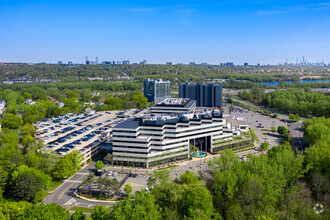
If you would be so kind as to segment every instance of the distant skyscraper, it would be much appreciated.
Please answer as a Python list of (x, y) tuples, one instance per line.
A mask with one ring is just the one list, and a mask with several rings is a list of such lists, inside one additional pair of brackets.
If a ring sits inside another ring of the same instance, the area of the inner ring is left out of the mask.
[(126, 64), (126, 65), (130, 64), (130, 61), (128, 60), (124, 60), (123, 59), (122, 64)]
[(95, 62), (97, 65), (99, 61), (99, 60), (97, 56), (96, 55)]
[(117, 61), (117, 65), (121, 65), (121, 61)]
[(166, 62), (166, 65), (172, 65), (172, 62)]
[(149, 79), (145, 79), (144, 82), (144, 94), (147, 99), (148, 97), (148, 101), (153, 101), (156, 103), (158, 103), (167, 98), (170, 98), (171, 96), (171, 92), (170, 81), (164, 81), (160, 79), (156, 80)]
[(189, 62), (189, 65), (196, 65), (196, 63), (194, 62)]
[(229, 66), (234, 66), (233, 62), (228, 62), (224, 65)]
[(63, 62), (62, 61), (58, 61), (58, 64), (63, 64)]
[(145, 65), (147, 64), (147, 60), (143, 60), (143, 61), (139, 63)]
[(210, 84), (198, 83), (193, 85), (186, 83), (185, 84), (181, 84), (179, 87), (179, 98), (189, 98), (196, 101), (196, 106), (201, 107), (221, 107), (222, 105), (222, 85), (216, 84)]
[(244, 63), (244, 66), (248, 66), (248, 63)]
[(85, 56), (85, 64), (89, 64), (88, 57), (89, 56)]

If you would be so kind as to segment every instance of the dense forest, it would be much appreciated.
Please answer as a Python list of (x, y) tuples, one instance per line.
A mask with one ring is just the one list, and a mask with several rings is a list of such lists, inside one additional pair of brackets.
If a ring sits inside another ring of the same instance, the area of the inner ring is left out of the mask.
[(49, 79), (57, 81), (66, 81), (75, 82), (92, 78), (100, 77), (104, 80), (119, 80), (132, 79), (140, 80), (146, 78), (160, 78), (175, 81), (176, 72), (178, 75), (178, 81), (181, 83), (188, 81), (194, 82), (199, 81), (205, 81), (208, 79), (217, 79), (221, 78), (234, 80), (248, 80), (254, 82), (286, 81), (289, 80), (298, 81), (300, 76), (323, 76), (323, 78), (329, 78), (329, 73), (327, 67), (315, 66), (237, 66), (231, 67), (215, 65), (157, 65), (153, 64), (143, 65), (136, 64), (128, 65), (84, 65), (80, 64), (71, 66), (67, 65), (51, 64), (36, 64), (32, 65), (26, 64), (8, 64), (0, 66), (0, 80), (22, 78), (24, 77), (31, 80)]
[(279, 90), (267, 93), (265, 93), (263, 89), (258, 88), (254, 88), (251, 92), (239, 92), (238, 96), (243, 99), (269, 108), (285, 112), (287, 113), (298, 114), (302, 116), (321, 116), (330, 117), (330, 97), (326, 94), (322, 94), (314, 92), (310, 92), (308, 88), (304, 91), (303, 89), (295, 89)]
[(35, 128), (30, 124), (26, 124), (23, 126), (14, 130), (4, 128), (0, 134), (0, 196), (2, 199), (2, 193), (7, 199), (17, 201), (19, 200), (36, 203), (40, 202), (48, 194), (47, 190), (62, 179), (70, 176), (79, 169), (81, 157), (80, 153), (75, 151), (60, 158), (55, 152), (39, 151), (38, 150), (44, 147), (42, 141), (34, 139)]

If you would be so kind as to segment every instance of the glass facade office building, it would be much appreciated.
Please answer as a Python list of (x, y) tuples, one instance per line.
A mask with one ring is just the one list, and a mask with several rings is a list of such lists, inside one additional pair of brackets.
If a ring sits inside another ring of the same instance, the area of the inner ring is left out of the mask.
[(149, 79), (145, 79), (144, 82), (144, 96), (149, 99), (148, 100), (149, 102), (154, 101), (152, 102), (158, 103), (162, 101), (167, 98), (170, 98), (171, 96), (171, 92), (170, 81), (164, 81), (160, 79), (156, 80)]
[(189, 98), (196, 101), (196, 106), (201, 107), (221, 107), (222, 105), (222, 85), (216, 84), (212, 84), (198, 83), (193, 85), (186, 83), (185, 84), (181, 84), (179, 87), (179, 98)]

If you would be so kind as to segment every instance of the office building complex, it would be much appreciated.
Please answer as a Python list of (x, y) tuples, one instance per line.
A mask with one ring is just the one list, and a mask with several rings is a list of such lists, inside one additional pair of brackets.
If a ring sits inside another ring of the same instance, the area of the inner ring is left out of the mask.
[(136, 118), (127, 120), (118, 125), (113, 128), (113, 160), (115, 164), (121, 164), (128, 166), (153, 167), (161, 164), (168, 163), (189, 158), (189, 147), (191, 144), (197, 147), (204, 152), (213, 152), (214, 145), (219, 139), (232, 137), (233, 133), (224, 133), (223, 129), (226, 123), (222, 117), (220, 111), (216, 112), (198, 114), (192, 113), (182, 114), (173, 116), (161, 114), (159, 115), (146, 115)]
[(222, 105), (222, 85), (216, 84), (210, 84), (198, 83), (193, 85), (186, 83), (185, 84), (181, 84), (179, 87), (179, 97), (182, 98), (189, 98), (196, 101), (196, 106), (199, 107), (221, 107)]
[[(188, 106), (194, 106), (195, 101), (187, 99), (169, 99), (164, 101), (160, 104), (166, 112), (172, 110), (171, 114), (161, 113), (151, 113), (156, 110), (151, 108), (151, 112), (147, 114), (141, 115), (136, 118), (130, 118), (113, 128), (112, 144), (113, 162), (116, 165), (143, 167), (147, 168), (156, 166), (181, 160), (188, 159), (191, 153), (191, 145), (195, 146), (200, 152), (211, 153), (218, 152), (225, 149), (230, 149), (226, 146), (229, 142), (230, 148), (238, 147), (236, 139), (232, 146), (229, 140), (233, 140), (233, 136), (241, 135), (249, 130), (247, 124), (240, 124), (235, 127), (224, 118), (222, 116), (222, 112), (218, 109), (208, 110), (201, 113), (190, 112), (184, 109)], [(246, 141), (250, 144), (249, 138), (241, 138)], [(179, 103), (174, 105), (175, 101)], [(173, 112), (181, 112), (176, 114)]]
[(163, 100), (171, 97), (170, 81), (164, 81), (160, 79), (156, 80), (149, 79), (145, 79), (144, 82), (144, 94), (147, 99), (148, 97), (148, 101), (150, 102), (153, 101), (153, 102), (158, 103)]

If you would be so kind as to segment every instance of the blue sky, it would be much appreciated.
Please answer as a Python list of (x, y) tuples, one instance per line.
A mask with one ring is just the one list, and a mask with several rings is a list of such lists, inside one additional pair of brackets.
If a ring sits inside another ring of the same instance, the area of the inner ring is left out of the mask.
[(190, 1), (170, 0), (165, 1), (155, 0), (140, 0), (134, 1), (124, 0), (112, 1), (98, 0), (90, 1), (80, 0), (72, 1), (68, 0), (64, 1), (30, 1), (0, 0), (0, 61), (11, 62), (50, 62), (54, 63), (58, 61), (80, 63), (84, 62), (85, 55), (94, 60), (97, 55), (100, 61), (105, 60), (129, 60), (133, 62), (139, 62), (145, 59), (150, 63), (164, 63), (169, 60), (174, 63), (203, 62), (214, 64), (231, 61), (238, 64), (245, 62), (252, 64), (272, 64), (283, 63), (287, 57), (290, 62), (295, 62), (297, 57), (301, 60), (303, 55), (309, 61), (323, 61), (330, 63), (330, 1), (317, 1), (292, 0), (283, 1), (261, 0), (218, 0)]

